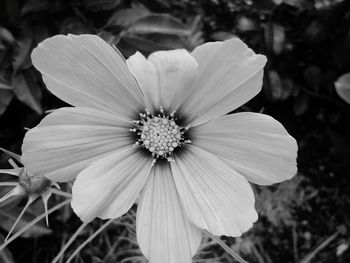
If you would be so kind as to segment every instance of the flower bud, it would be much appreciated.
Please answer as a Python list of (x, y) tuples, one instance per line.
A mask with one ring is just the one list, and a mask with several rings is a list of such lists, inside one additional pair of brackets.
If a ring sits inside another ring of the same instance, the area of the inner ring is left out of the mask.
[(23, 168), (23, 169), (19, 175), (19, 184), (25, 191), (28, 195), (41, 195), (45, 192), (51, 187), (52, 183), (52, 182), (43, 176), (39, 175), (30, 176), (25, 168)]

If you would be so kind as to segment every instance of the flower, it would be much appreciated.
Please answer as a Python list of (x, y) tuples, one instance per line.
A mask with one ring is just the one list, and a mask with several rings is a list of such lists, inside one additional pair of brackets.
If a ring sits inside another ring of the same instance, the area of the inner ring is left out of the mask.
[(32, 53), (33, 65), (41, 72), (47, 88), (58, 97), (74, 106), (59, 109), (45, 117), (39, 125), (26, 133), (22, 149), (24, 163), (30, 172), (43, 175), (53, 181), (62, 182), (75, 179), (72, 191), (72, 208), (82, 221), (88, 222), (96, 218), (118, 218), (128, 211), (138, 198), (137, 223), (137, 237), (141, 250), (150, 262), (190, 262), (200, 243), (202, 231), (206, 230), (215, 235), (239, 236), (250, 228), (257, 219), (257, 214), (254, 208), (254, 194), (248, 181), (263, 185), (275, 183), (291, 178), (296, 172), (297, 144), (280, 123), (267, 115), (254, 113), (239, 113), (225, 115), (254, 97), (261, 89), (265, 56), (256, 54), (237, 38), (224, 41), (203, 44), (190, 53), (185, 50), (159, 51), (152, 54), (147, 59), (138, 51), (126, 61), (118, 50), (94, 35), (58, 35), (43, 41)]

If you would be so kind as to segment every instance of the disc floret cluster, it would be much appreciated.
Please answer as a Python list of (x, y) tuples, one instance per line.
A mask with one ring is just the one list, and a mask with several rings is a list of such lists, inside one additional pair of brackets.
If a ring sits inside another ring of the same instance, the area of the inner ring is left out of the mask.
[(164, 158), (169, 161), (173, 161), (173, 154), (175, 149), (185, 144), (191, 143), (191, 140), (186, 140), (184, 135), (187, 128), (177, 125), (176, 120), (175, 111), (168, 115), (165, 114), (163, 109), (164, 108), (160, 107), (159, 114), (150, 114), (148, 110), (145, 110), (145, 113), (139, 113), (140, 119), (133, 122), (138, 126), (129, 130), (137, 134), (137, 140), (134, 146), (139, 146), (143, 147), (148, 150), (152, 153), (152, 157), (156, 160), (159, 158)]

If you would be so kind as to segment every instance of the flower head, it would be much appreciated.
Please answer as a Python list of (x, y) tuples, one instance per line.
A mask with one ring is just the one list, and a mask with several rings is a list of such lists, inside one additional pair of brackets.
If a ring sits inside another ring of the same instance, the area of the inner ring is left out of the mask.
[(152, 54), (147, 59), (138, 52), (126, 60), (112, 47), (98, 37), (93, 35), (67, 36), (59, 35), (43, 41), (32, 53), (33, 65), (41, 72), (48, 89), (54, 94), (75, 107), (59, 109), (45, 117), (40, 124), (26, 134), (23, 146), (23, 161), (30, 172), (43, 175), (54, 181), (68, 181), (74, 179), (72, 205), (74, 211), (86, 223), (96, 218), (117, 218), (127, 212), (138, 198), (137, 225), (137, 237), (142, 252), (152, 262), (190, 262), (200, 243), (202, 230), (206, 230), (215, 235), (238, 236), (250, 229), (257, 216), (254, 206), (254, 195), (248, 181), (264, 185), (275, 183), (291, 178), (296, 172), (296, 143), (279, 122), (266, 115), (254, 113), (240, 113), (225, 115), (243, 104), (260, 92), (262, 84), (263, 69), (267, 58), (256, 54), (238, 39), (203, 44), (190, 53), (185, 50), (159, 51)]

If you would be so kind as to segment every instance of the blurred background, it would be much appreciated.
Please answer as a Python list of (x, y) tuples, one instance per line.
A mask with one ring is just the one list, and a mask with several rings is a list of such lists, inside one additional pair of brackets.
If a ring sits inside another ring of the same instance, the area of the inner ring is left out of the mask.
[[(241, 37), (255, 52), (264, 54), (268, 57), (262, 93), (237, 111), (264, 112), (279, 120), (293, 137), (297, 139), (299, 147), (298, 160), (299, 174), (291, 180), (271, 187), (254, 187), (260, 218), (253, 228), (240, 238), (223, 238), (227, 245), (240, 253), (248, 262), (273, 263), (350, 262), (350, 212), (350, 84), (350, 0), (182, 0), (174, 1), (168, 0), (0, 0), (0, 146), (19, 154), (22, 140), (27, 128), (33, 128), (49, 111), (67, 105), (50, 94), (43, 84), (40, 74), (32, 66), (30, 56), (33, 48), (44, 39), (57, 34), (97, 34), (108, 42), (117, 46), (126, 58), (138, 50), (147, 55), (157, 50), (184, 48), (190, 51), (204, 42), (225, 40), (234, 37)], [(50, 216), (50, 228), (46, 228), (44, 219), (0, 252), (0, 262), (13, 263), (50, 262), (81, 223), (68, 206)], [(135, 207), (124, 218), (117, 220), (77, 254), (73, 262), (146, 262), (138, 249), (135, 237)], [(0, 204), (0, 245), (26, 202), (26, 197), (18, 197)], [(235, 262), (232, 258), (214, 242), (206, 238), (193, 262)], [(102, 225), (103, 221), (97, 220), (87, 227), (64, 256), (63, 263), (79, 245)], [(21, 219), (16, 231), (44, 211), (42, 202), (36, 201)], [(8, 156), (0, 153), (0, 168), (9, 168)], [(63, 201), (62, 196), (50, 199), (49, 207)], [(0, 182), (14, 180), (9, 176), (0, 174)], [(9, 187), (0, 187), (0, 197), (9, 191)]]

